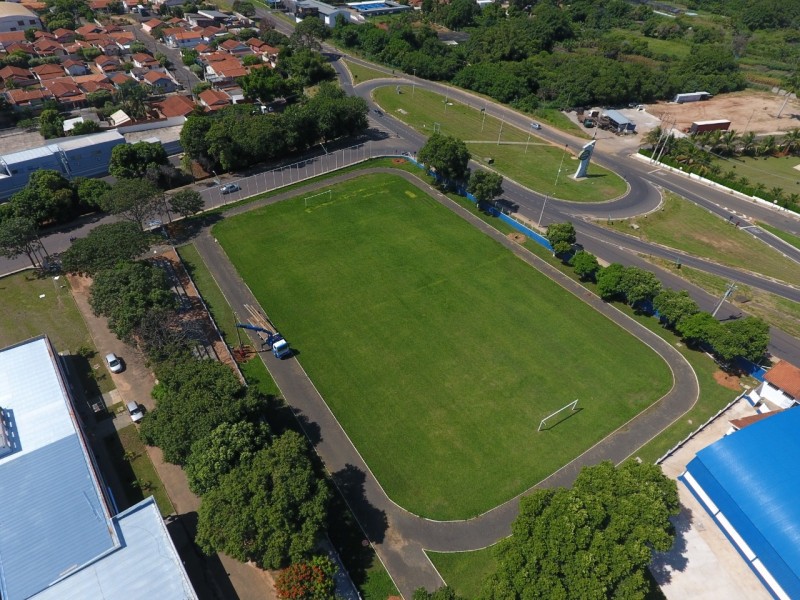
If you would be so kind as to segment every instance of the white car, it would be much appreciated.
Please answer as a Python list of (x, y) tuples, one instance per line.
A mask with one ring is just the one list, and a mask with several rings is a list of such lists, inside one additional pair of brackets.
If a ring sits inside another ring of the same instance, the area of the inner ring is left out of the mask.
[(130, 415), (133, 422), (138, 423), (142, 419), (144, 415), (140, 406), (135, 402), (131, 401), (126, 403), (126, 407)]
[(106, 355), (105, 359), (109, 369), (113, 373), (119, 373), (123, 370), (124, 366), (120, 358), (113, 353), (110, 353)]
[(220, 190), (222, 194), (229, 194), (241, 190), (241, 188), (238, 184), (232, 183), (221, 186)]

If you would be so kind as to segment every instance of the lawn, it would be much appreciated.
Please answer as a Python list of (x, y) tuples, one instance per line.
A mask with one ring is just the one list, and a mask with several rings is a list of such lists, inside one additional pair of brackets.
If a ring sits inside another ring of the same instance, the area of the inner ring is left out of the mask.
[(345, 60), (343, 61), (353, 77), (353, 85), (378, 78), (392, 77), (390, 74), (355, 63), (351, 61)]
[(758, 222), (758, 226), (771, 233), (796, 248), (800, 249), (800, 237), (771, 226), (767, 224)]
[(714, 164), (718, 164), (723, 173), (733, 169), (738, 178), (745, 177), (749, 180), (751, 185), (761, 183), (769, 190), (775, 187), (781, 187), (787, 195), (800, 193), (800, 171), (794, 168), (800, 164), (800, 158), (792, 156), (784, 157), (739, 157), (713, 160)]
[[(665, 192), (663, 209), (645, 216), (629, 220), (619, 220), (609, 224), (602, 220), (599, 224), (654, 242), (730, 266), (749, 270), (793, 284), (800, 284), (800, 270), (794, 262), (780, 254), (762, 242), (723, 219), (673, 193)], [(632, 229), (631, 224), (639, 225), (639, 229)]]
[[(221, 222), (213, 231), (270, 317), (298, 351), (301, 362), (387, 492), (400, 506), (436, 519), (468, 518), (499, 504), (539, 481), (662, 396), (671, 386), (669, 370), (659, 358), (639, 342), (404, 180), (388, 175), (371, 175), (334, 187), (331, 202), (324, 196), (306, 210), (303, 196)], [(540, 419), (578, 397), (583, 407), (575, 416), (543, 433), (535, 432)]]
[[(493, 116), (489, 107), (484, 118), (480, 110), (483, 105), (470, 106), (449, 100), (446, 105), (444, 96), (419, 88), (413, 89), (409, 86), (399, 86), (401, 95), (395, 91), (396, 85), (375, 89), (374, 98), (386, 112), (426, 135), (430, 135), (436, 131), (462, 139), (466, 142), (474, 160), (487, 165), (489, 157), (493, 161), (492, 168), (528, 188), (565, 200), (584, 202), (606, 201), (623, 195), (627, 189), (626, 183), (617, 175), (595, 164), (590, 165), (588, 178), (578, 181), (570, 177), (577, 167), (577, 161), (574, 157), (577, 147), (566, 153), (563, 148), (552, 145)], [(557, 178), (561, 166), (561, 175)]]
[(428, 556), (448, 586), (453, 587), (458, 594), (468, 600), (473, 600), (479, 598), (484, 583), (487, 577), (496, 570), (497, 562), (493, 552), (496, 547), (492, 546), (481, 550), (467, 552), (449, 553), (440, 553), (427, 551)]
[(106, 438), (105, 442), (112, 460), (115, 464), (115, 470), (118, 475), (123, 486), (127, 498), (127, 504), (123, 506), (122, 499), (117, 499), (121, 510), (133, 505), (150, 495), (154, 496), (162, 516), (166, 516), (175, 513), (174, 508), (153, 465), (139, 436), (137, 427), (132, 424), (117, 431), (119, 437), (113, 435)]

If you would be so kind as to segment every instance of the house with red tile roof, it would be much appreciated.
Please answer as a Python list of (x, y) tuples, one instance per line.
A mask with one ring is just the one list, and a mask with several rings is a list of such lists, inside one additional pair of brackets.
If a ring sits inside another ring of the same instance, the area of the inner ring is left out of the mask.
[(55, 40), (62, 44), (68, 42), (73, 42), (75, 39), (75, 32), (71, 30), (63, 28), (59, 28), (52, 32)]
[(179, 86), (167, 73), (151, 70), (146, 73), (143, 78), (144, 82), (162, 93), (170, 93), (176, 91)]
[(0, 51), (6, 52), (6, 46), (13, 43), (16, 43), (25, 41), (25, 31), (16, 31), (14, 32), (4, 32), (0, 33)]
[(59, 103), (73, 108), (85, 104), (86, 100), (85, 93), (69, 79), (65, 78), (60, 80), (48, 80), (43, 84), (48, 91), (52, 94)]
[(90, 8), (95, 11), (104, 12), (109, 12), (109, 6), (113, 0), (92, 0), (89, 4)]
[(20, 52), (24, 53), (30, 56), (35, 56), (36, 52), (32, 44), (25, 42), (12, 42), (4, 46), (4, 48), (7, 53)]
[(103, 27), (91, 23), (80, 27), (75, 30), (75, 33), (80, 35), (84, 37), (91, 34), (96, 34), (100, 33), (104, 31)]
[(765, 375), (763, 383), (747, 394), (749, 398), (757, 403), (766, 400), (771, 404), (781, 408), (790, 408), (800, 403), (800, 368), (784, 360), (777, 362)]
[(92, 81), (86, 81), (78, 84), (83, 91), (88, 94), (97, 92), (101, 90), (109, 91), (110, 92), (114, 92), (115, 88), (113, 84), (107, 81), (100, 82)]
[(120, 55), (121, 50), (116, 41), (108, 35), (104, 33), (100, 34), (90, 34), (85, 37), (85, 41), (89, 42), (91, 46), (100, 50), (106, 55)]
[(0, 80), (5, 86), (9, 81), (16, 87), (27, 87), (36, 84), (38, 80), (31, 72), (29, 69), (25, 69), (13, 66), (6, 66), (0, 70)]
[(178, 32), (165, 35), (166, 43), (171, 47), (180, 49), (187, 48), (193, 48), (204, 41), (198, 32), (181, 30)]
[(115, 42), (121, 51), (126, 52), (130, 51), (130, 44), (135, 41), (135, 33), (128, 31), (119, 31), (115, 32), (109, 33), (109, 37)]
[(121, 68), (121, 60), (115, 56), (99, 55), (101, 56), (96, 57), (94, 63), (103, 73), (110, 73), (119, 71)]
[(196, 109), (194, 102), (188, 97), (180, 95), (172, 95), (162, 102), (153, 104), (164, 118), (172, 118), (180, 116), (186, 116)]
[(201, 105), (205, 107), (209, 111), (219, 110), (220, 109), (231, 104), (231, 98), (225, 93), (221, 91), (212, 89), (209, 89), (202, 92), (198, 97)]
[(227, 33), (224, 29), (217, 27), (213, 26), (210, 26), (199, 29), (198, 31), (202, 37), (205, 42), (209, 43), (218, 37)]
[(237, 56), (244, 56), (242, 55), (252, 54), (251, 49), (243, 42), (234, 39), (230, 39), (219, 44), (219, 48), (221, 48), (230, 54)]
[(147, 33), (152, 33), (152, 30), (165, 23), (158, 18), (154, 18), (147, 21), (142, 24), (142, 30)]
[(147, 68), (158, 67), (159, 63), (154, 57), (149, 54), (143, 53), (134, 53), (131, 57), (133, 64), (137, 67), (143, 68)]
[(199, 43), (194, 49), (200, 54), (209, 53), (214, 52), (214, 49), (212, 47), (205, 43)]
[(247, 69), (243, 66), (239, 60), (231, 57), (229, 60), (213, 62), (206, 67), (206, 80), (217, 85), (221, 85), (233, 83), (236, 78), (246, 76), (248, 73)]
[(40, 30), (37, 30), (33, 32), (34, 40), (35, 41), (43, 38), (53, 40), (57, 39), (54, 34), (47, 31)]
[(117, 87), (126, 83), (136, 81), (124, 73), (115, 73), (110, 77), (110, 81)]
[(32, 68), (31, 71), (40, 81), (56, 78), (64, 76), (64, 70), (60, 64), (44, 64)]
[(41, 38), (33, 43), (33, 46), (38, 56), (42, 57), (51, 56), (64, 56), (68, 54), (61, 43), (47, 38)]
[(54, 98), (48, 90), (40, 89), (15, 89), (4, 92), (8, 101), (13, 107), (22, 108), (35, 108), (41, 106), (45, 100)]
[(68, 58), (68, 59), (62, 61), (61, 65), (69, 76), (79, 76), (88, 74), (90, 72), (88, 68), (84, 62)]

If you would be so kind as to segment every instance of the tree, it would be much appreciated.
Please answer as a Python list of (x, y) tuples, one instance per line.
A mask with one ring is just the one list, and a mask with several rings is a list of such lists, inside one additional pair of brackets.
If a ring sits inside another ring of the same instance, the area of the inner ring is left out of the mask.
[(651, 301), (661, 290), (661, 283), (653, 273), (639, 267), (631, 266), (624, 269), (620, 284), (621, 290), (630, 306), (634, 306), (641, 303)]
[(268, 68), (253, 69), (249, 74), (239, 79), (239, 83), (246, 97), (251, 100), (258, 100), (264, 103), (269, 103), (276, 99), (286, 96), (292, 87), (289, 84), (280, 73)]
[(279, 600), (329, 600), (334, 597), (336, 566), (327, 556), (317, 555), (310, 560), (293, 564), (280, 572), (275, 580), (275, 587)]
[(721, 325), (709, 312), (698, 312), (679, 321), (676, 326), (677, 331), (687, 343), (692, 346), (700, 346), (711, 341), (716, 336), (716, 331)]
[(13, 216), (0, 220), (0, 255), (12, 259), (24, 254), (28, 257), (33, 267), (38, 267), (38, 252), (44, 249), (38, 233), (36, 223), (32, 218), (17, 216)]
[(45, 139), (61, 137), (64, 135), (63, 125), (64, 119), (57, 110), (47, 109), (42, 111), (39, 118), (39, 126), (40, 132)]
[(607, 267), (602, 269), (596, 274), (597, 284), (597, 291), (601, 298), (606, 301), (614, 299), (622, 294), (622, 279), (625, 267), (618, 263), (613, 263)]
[(569, 252), (576, 241), (576, 233), (573, 225), (570, 221), (563, 223), (554, 223), (548, 226), (546, 236), (548, 240), (553, 248), (554, 254), (559, 255)]
[(461, 596), (457, 595), (454, 589), (447, 586), (445, 586), (438, 589), (433, 592), (429, 592), (423, 588), (420, 588), (414, 591), (413, 600), (464, 600)]
[(586, 281), (594, 280), (596, 275), (600, 268), (600, 266), (595, 255), (591, 253), (582, 250), (573, 255), (570, 261), (575, 273), (581, 280)]
[(12, 212), (16, 215), (33, 219), (39, 226), (49, 222), (63, 222), (75, 215), (74, 193), (69, 181), (56, 170), (38, 170), (32, 173), (25, 187), (18, 192), (12, 195), (10, 202)]
[(321, 43), (328, 35), (328, 29), (319, 17), (306, 17), (296, 25), (289, 39), (291, 45), (299, 49), (306, 49), (318, 52), (322, 49)]
[(425, 165), (426, 169), (433, 171), (437, 176), (438, 181), (446, 186), (466, 180), (469, 174), (468, 164), (471, 157), (464, 142), (456, 137), (434, 133), (426, 142), (418, 154), (418, 160)]
[(148, 168), (154, 165), (165, 165), (168, 161), (167, 154), (162, 144), (158, 143), (139, 142), (132, 144), (119, 144), (112, 149), (109, 170), (110, 174), (118, 178), (140, 179), (144, 176)]
[(123, 341), (129, 341), (134, 330), (143, 320), (147, 319), (152, 310), (162, 308), (176, 308), (176, 299), (171, 290), (164, 270), (144, 262), (125, 262), (114, 268), (101, 271), (95, 275), (91, 288), (89, 301), (95, 315), (108, 317), (108, 327)]
[(136, 223), (143, 231), (145, 222), (158, 212), (163, 204), (163, 194), (154, 186), (145, 180), (137, 179), (119, 179), (103, 199), (103, 208), (110, 213), (118, 215), (124, 219)]
[(154, 388), (152, 394), (156, 402), (156, 409), (149, 412), (141, 422), (140, 431), (143, 438), (148, 444), (160, 446), (166, 461), (183, 466), (189, 456), (192, 446), (196, 441), (208, 437), (221, 423), (235, 423), (252, 416), (257, 417), (265, 402), (254, 393), (248, 393), (227, 365), (214, 361), (198, 360), (191, 355), (181, 354), (159, 364), (155, 371), (159, 382)]
[(487, 581), (485, 597), (489, 600), (518, 600), (530, 598), (581, 598), (587, 600), (612, 598), (645, 599), (650, 588), (646, 572), (654, 551), (667, 551), (673, 543), (674, 529), (669, 519), (680, 511), (676, 483), (664, 475), (658, 465), (629, 462), (618, 468), (608, 461), (582, 470), (572, 488), (538, 490), (521, 500), (520, 514), (512, 525), (512, 535), (499, 543), (497, 551), (498, 569)]
[(769, 331), (769, 325), (761, 319), (754, 317), (746, 317), (725, 323), (714, 329), (709, 341), (713, 348), (716, 355), (722, 360), (728, 362), (740, 357), (756, 362), (763, 358), (770, 340)]
[(689, 295), (685, 290), (677, 291), (670, 289), (664, 289), (653, 298), (653, 307), (659, 314), (660, 321), (668, 327), (675, 328), (684, 319), (689, 317), (699, 312), (699, 306)]
[(492, 201), (497, 197), (503, 195), (503, 190), (502, 186), (503, 180), (502, 176), (494, 172), (489, 171), (479, 170), (471, 173), (469, 180), (467, 189), (476, 199), (478, 203), (485, 202), (487, 203)]
[(179, 214), (185, 218), (197, 213), (204, 207), (204, 202), (201, 194), (195, 190), (187, 188), (179, 191), (169, 196), (168, 202), (171, 210)]
[(269, 428), (264, 424), (256, 425), (246, 420), (233, 423), (223, 422), (208, 435), (199, 439), (192, 444), (190, 453), (185, 465), (185, 470), (190, 488), (194, 493), (202, 496), (217, 486), (221, 478), (237, 466), (249, 463), (258, 451), (268, 444), (270, 437)]
[(279, 63), (286, 72), (303, 87), (308, 87), (327, 80), (333, 80), (336, 75), (335, 71), (321, 54), (307, 48), (300, 48), (289, 52), (282, 51), (279, 57)]
[(72, 180), (73, 187), (77, 195), (78, 204), (84, 209), (89, 210), (101, 209), (103, 198), (112, 187), (109, 183), (101, 179), (81, 177)]
[(329, 493), (323, 480), (317, 477), (307, 454), (306, 443), (297, 433), (290, 431), (274, 440), (271, 446), (260, 451), (248, 465), (238, 467), (223, 477), (219, 485), (204, 496), (199, 510), (196, 542), (205, 553), (223, 552), (241, 561), (254, 561), (259, 568), (271, 569), (280, 568), (290, 562), (298, 562), (310, 554), (315, 547), (316, 539), (326, 520)]
[(143, 254), (149, 247), (147, 236), (135, 223), (124, 221), (100, 225), (92, 230), (86, 237), (76, 240), (62, 256), (62, 267), (64, 271), (92, 275), (102, 270), (111, 269), (121, 262), (129, 261)]
[(74, 125), (70, 132), (70, 136), (76, 136), (89, 134), (98, 132), (101, 129), (99, 124), (97, 122), (90, 120), (86, 120), (88, 121), (79, 122)]

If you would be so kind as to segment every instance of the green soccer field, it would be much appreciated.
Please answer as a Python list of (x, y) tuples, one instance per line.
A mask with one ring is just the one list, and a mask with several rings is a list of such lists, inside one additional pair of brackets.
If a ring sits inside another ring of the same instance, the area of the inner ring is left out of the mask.
[[(392, 500), (413, 512), (435, 519), (469, 518), (511, 498), (553, 472), (662, 396), (672, 386), (669, 368), (655, 353), (405, 180), (391, 175), (365, 175), (308, 201), (301, 197), (227, 219), (214, 227), (214, 233), (269, 316), (298, 352), (298, 358)], [(581, 410), (545, 432), (536, 433), (541, 418), (577, 398)]]

